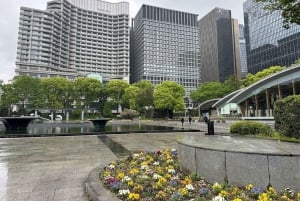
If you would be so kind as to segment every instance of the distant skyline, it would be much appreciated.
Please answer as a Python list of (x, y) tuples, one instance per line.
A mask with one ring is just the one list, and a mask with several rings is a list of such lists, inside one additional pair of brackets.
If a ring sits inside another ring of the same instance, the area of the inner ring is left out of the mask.
[[(9, 1), (0, 1), (0, 24), (1, 28), (0, 35), (0, 79), (7, 83), (10, 80), (14, 77), (15, 73), (14, 74), (15, 67), (17, 44), (18, 28), (20, 9), (21, 6), (39, 9), (46, 10), (48, 0), (11, 0)], [(129, 0), (130, 10), (130, 18), (135, 17), (137, 12), (143, 4), (172, 9), (191, 13), (198, 14), (198, 20), (204, 16), (214, 8), (218, 7), (231, 10), (232, 12), (232, 18), (237, 18), (240, 24), (244, 24), (243, 15), (243, 1), (239, 0), (168, 0)], [(118, 0), (105, 0), (111, 2), (121, 2)]]

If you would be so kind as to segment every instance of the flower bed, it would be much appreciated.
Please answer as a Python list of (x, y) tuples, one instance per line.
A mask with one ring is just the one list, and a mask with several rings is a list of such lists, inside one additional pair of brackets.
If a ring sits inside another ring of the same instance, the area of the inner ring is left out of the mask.
[(111, 163), (100, 172), (100, 179), (104, 186), (116, 194), (121, 199), (125, 201), (203, 201), (207, 200), (220, 201), (250, 201), (254, 200), (263, 201), (300, 201), (300, 192), (296, 193), (291, 189), (287, 188), (282, 192), (276, 192), (274, 188), (264, 189), (257, 187), (250, 184), (243, 188), (239, 188), (235, 186), (231, 186), (225, 183), (221, 184), (216, 183), (212, 184), (208, 184), (203, 178), (193, 173), (186, 175), (180, 171), (176, 149), (160, 151), (153, 153), (136, 153), (132, 154), (126, 158)]

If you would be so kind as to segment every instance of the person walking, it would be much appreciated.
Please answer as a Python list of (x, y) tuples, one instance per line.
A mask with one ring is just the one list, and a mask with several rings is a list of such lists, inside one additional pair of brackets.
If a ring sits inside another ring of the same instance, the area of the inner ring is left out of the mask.
[(183, 127), (184, 120), (183, 116), (181, 119), (182, 127)]
[(190, 115), (188, 119), (189, 120), (189, 124), (191, 124), (192, 120), (192, 117)]

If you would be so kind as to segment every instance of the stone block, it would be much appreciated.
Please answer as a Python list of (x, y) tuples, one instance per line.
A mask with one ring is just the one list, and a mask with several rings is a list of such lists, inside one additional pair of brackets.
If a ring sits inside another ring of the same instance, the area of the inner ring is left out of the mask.
[(269, 161), (270, 181), (271, 185), (278, 191), (284, 190), (287, 187), (292, 189), (296, 191), (296, 192), (300, 192), (300, 156), (283, 156), (277, 155), (279, 156), (269, 156)]
[(178, 146), (178, 156), (181, 169), (186, 172), (196, 172), (195, 155), (195, 147), (194, 147), (179, 143)]
[(226, 152), (226, 167), (229, 184), (240, 186), (244, 186), (251, 183), (256, 187), (266, 188), (269, 183), (268, 160), (267, 155), (255, 154), (250, 154), (234, 152)]
[(209, 183), (218, 182), (223, 182), (226, 176), (225, 171), (225, 152), (221, 151), (210, 150), (198, 148), (196, 148), (196, 164), (197, 174), (204, 177)]

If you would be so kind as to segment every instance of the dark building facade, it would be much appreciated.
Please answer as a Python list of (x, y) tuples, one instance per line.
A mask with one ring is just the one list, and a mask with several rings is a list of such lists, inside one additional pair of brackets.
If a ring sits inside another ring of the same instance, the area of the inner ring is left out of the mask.
[(239, 38), (240, 50), (240, 54), (241, 70), (241, 78), (247, 77), (246, 76), (248, 72), (247, 63), (247, 57), (246, 46), (246, 42), (244, 32), (244, 25), (240, 24), (239, 25)]
[(271, 66), (289, 66), (295, 63), (296, 60), (300, 59), (300, 26), (295, 24), (291, 24), (289, 29), (283, 28), (283, 19), (281, 16), (281, 12), (277, 11), (273, 12), (266, 11), (262, 8), (265, 6), (261, 3), (257, 3), (253, 0), (248, 0), (244, 2), (245, 39), (246, 39), (247, 62), (248, 72), (253, 74)]
[(201, 61), (201, 81), (204, 82), (220, 81), (222, 82), (232, 75), (237, 75), (239, 78), (238, 72), (240, 72), (239, 51), (239, 44), (236, 44), (236, 37), (239, 38), (238, 27), (235, 26), (236, 23), (232, 20), (231, 15), (231, 11), (219, 8), (215, 8), (205, 16), (199, 20), (198, 24), (199, 28), (200, 36), (200, 43), (201, 51), (200, 49)]
[(199, 34), (197, 26), (197, 15), (189, 13), (167, 9), (147, 5), (143, 5), (132, 22), (131, 37), (131, 82), (137, 82), (141, 80), (150, 80), (154, 86), (166, 80), (176, 81), (175, 82), (184, 86), (186, 94), (188, 97), (191, 90), (196, 90), (200, 83), (200, 53)]

